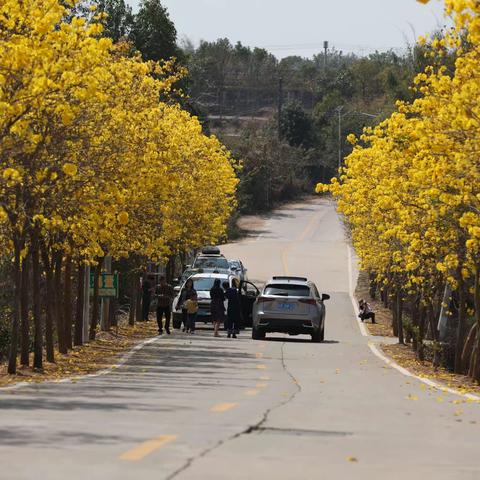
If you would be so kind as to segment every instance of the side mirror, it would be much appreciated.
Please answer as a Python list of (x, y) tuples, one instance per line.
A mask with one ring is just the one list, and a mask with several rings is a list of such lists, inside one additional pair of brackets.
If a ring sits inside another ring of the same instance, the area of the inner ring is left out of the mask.
[(321, 296), (322, 301), (328, 300), (330, 299), (330, 295), (326, 294), (322, 294), (322, 298)]

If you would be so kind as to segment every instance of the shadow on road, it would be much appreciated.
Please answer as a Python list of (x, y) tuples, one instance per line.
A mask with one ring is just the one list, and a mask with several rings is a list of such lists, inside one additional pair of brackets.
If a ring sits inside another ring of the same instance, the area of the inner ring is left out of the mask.
[[(313, 341), (309, 338), (301, 337), (303, 338), (280, 337), (267, 337), (264, 341), (271, 342), (292, 343), (307, 343), (311, 344), (312, 342)], [(318, 345), (325, 344), (338, 344), (341, 342), (334, 340), (326, 340), (322, 342)]]

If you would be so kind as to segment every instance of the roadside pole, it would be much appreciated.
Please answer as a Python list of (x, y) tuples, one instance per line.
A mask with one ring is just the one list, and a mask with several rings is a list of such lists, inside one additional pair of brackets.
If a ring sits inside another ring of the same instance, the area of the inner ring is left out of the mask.
[(89, 342), (90, 313), (90, 265), (86, 265), (85, 269), (84, 280), (84, 294), (83, 317), (83, 326), (82, 335), (84, 344)]
[[(100, 323), (102, 331), (108, 331), (110, 327), (110, 320), (109, 316), (110, 310), (110, 298), (104, 297), (102, 299), (101, 318)], [(104, 262), (104, 269), (105, 273), (110, 274), (112, 267), (112, 256), (106, 256)]]

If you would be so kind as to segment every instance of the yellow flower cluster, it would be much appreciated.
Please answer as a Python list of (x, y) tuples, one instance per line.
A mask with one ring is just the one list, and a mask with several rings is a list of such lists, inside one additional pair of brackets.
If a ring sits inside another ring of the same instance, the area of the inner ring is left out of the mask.
[(132, 254), (161, 258), (177, 250), (218, 241), (225, 233), (225, 226), (234, 205), (237, 180), (234, 161), (216, 138), (205, 136), (197, 119), (182, 110), (171, 98), (174, 85), (185, 74), (170, 62), (160, 65), (125, 56), (123, 48), (100, 36), (102, 29), (99, 17), (90, 21), (72, 16), (65, 5), (74, 6), (75, 2), (64, 2), (57, 0), (2, 0), (0, 8), (0, 178), (1, 232), (4, 246), (23, 253), (34, 239), (53, 254), (58, 251), (75, 258), (92, 261), (108, 253), (116, 257)]
[(344, 213), (352, 231), (353, 242), (364, 268), (377, 274), (380, 282), (395, 285), (403, 290), (419, 293), (427, 304), (449, 282), (454, 288), (477, 273), (480, 265), (480, 2), (473, 0), (446, 0), (446, 13), (452, 16), (455, 27), (441, 40), (431, 44), (433, 49), (455, 52), (457, 56), (454, 74), (448, 73), (445, 68), (429, 67), (414, 80), (420, 98), (411, 103), (398, 103), (396, 111), (380, 125), (365, 130), (361, 137), (348, 139), (355, 145), (353, 152), (347, 159), (338, 179), (334, 179), (330, 185), (319, 185), (316, 192), (329, 191), (337, 198), (340, 211)]

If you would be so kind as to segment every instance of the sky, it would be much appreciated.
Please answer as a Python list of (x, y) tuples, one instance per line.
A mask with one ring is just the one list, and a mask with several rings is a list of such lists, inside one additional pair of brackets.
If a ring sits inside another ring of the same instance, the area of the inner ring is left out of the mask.
[[(201, 40), (212, 41), (226, 36), (234, 43), (241, 41), (244, 45), (263, 47), (279, 57), (294, 55), (309, 57), (322, 51), (325, 39), (338, 50), (366, 55), (376, 50), (403, 49), (417, 37), (442, 27), (446, 22), (443, 16), (443, 0), (432, 0), (426, 6), (413, 0), (226, 0), (163, 0), (178, 31), (179, 39), (188, 38), (196, 44)], [(141, 0), (127, 0), (135, 9)]]

